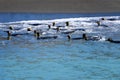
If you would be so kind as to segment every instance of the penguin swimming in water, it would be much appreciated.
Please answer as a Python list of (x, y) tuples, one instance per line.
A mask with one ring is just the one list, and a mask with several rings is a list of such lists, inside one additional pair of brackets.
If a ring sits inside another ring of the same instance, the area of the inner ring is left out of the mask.
[(38, 38), (43, 34), (43, 31), (39, 30), (34, 30), (34, 35), (37, 39)]
[(108, 41), (112, 43), (120, 43), (120, 41), (116, 41), (111, 38), (109, 38), (105, 41)]
[(43, 35), (39, 33), (41, 32), (36, 32), (36, 36), (38, 40), (47, 39), (55, 39), (59, 36), (40, 36)]
[(113, 21), (118, 20), (116, 18), (112, 18), (104, 19), (106, 18), (101, 18), (101, 20), (106, 20)]
[(8, 29), (11, 30), (18, 30), (23, 29), (21, 27), (17, 26), (18, 27), (9, 26)]
[(102, 25), (100, 21), (96, 21), (97, 25), (97, 27), (101, 27), (99, 26), (105, 27), (109, 27), (107, 25), (103, 24)]
[(77, 40), (84, 39), (81, 37), (71, 38), (71, 36), (69, 35), (67, 35), (68, 40)]
[(55, 26), (56, 23), (54, 22), (53, 21), (52, 26)]
[(4, 31), (7, 32), (8, 36), (13, 36), (24, 35), (28, 35), (29, 34), (28, 31), (25, 30), (25, 32), (18, 32), (20, 31), (12, 33), (11, 31)]
[(101, 25), (100, 21), (96, 21), (97, 25), (100, 26)]
[(32, 31), (32, 29), (31, 28), (27, 28), (27, 31)]
[(8, 37), (11, 36), (17, 36), (19, 34), (11, 34), (11, 32), (10, 31), (6, 31), (8, 35)]
[(51, 28), (51, 25), (48, 25), (48, 30), (52, 29)]
[(36, 26), (43, 25), (39, 23), (33, 23), (35, 24), (30, 24), (28, 25)]
[(108, 27), (107, 25), (101, 24), (101, 22), (100, 21), (96, 21), (98, 28), (99, 26)]
[(71, 30), (80, 31), (85, 31), (85, 29), (81, 28), (76, 28)]
[(11, 30), (13, 30), (13, 27), (11, 26), (8, 28)]
[(70, 34), (75, 32), (75, 30), (72, 30), (68, 31), (60, 32), (63, 34)]
[(7, 40), (5, 39), (10, 40), (11, 39), (11, 35), (10, 31), (1, 31), (0, 29), (0, 32), (2, 32), (4, 33), (2, 34), (7, 33), (7, 38), (4, 37), (0, 35), (0, 40)]
[(11, 35), (11, 32), (10, 31), (6, 31), (8, 36), (7, 35), (7, 40), (10, 40), (12, 38), (10, 37), (14, 35)]
[(57, 36), (42, 36), (38, 38), (36, 39), (57, 39)]
[(69, 22), (68, 21), (64, 23), (66, 23), (66, 26), (69, 26)]
[(82, 37), (85, 41), (86, 40), (98, 41), (103, 38), (100, 36), (88, 36), (85, 34), (83, 34)]
[(87, 40), (97, 41), (101, 39), (103, 39), (99, 36), (86, 36), (86, 34), (83, 34), (82, 37), (71, 38), (71, 36), (69, 35), (67, 35), (68, 40), (78, 40), (83, 39), (89, 41)]

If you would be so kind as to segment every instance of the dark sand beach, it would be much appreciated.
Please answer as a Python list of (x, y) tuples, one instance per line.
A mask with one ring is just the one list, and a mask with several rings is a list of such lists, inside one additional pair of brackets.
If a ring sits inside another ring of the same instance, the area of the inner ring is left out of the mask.
[(46, 13), (103, 13), (116, 12), (120, 12), (120, 0), (0, 0), (0, 12), (25, 12)]

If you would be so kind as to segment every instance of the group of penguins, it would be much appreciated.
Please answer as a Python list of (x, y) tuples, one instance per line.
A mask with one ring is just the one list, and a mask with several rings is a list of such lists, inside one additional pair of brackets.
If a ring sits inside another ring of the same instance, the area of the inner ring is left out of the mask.
[[(98, 41), (102, 39), (102, 37), (100, 36), (89, 36), (85, 33), (83, 33), (81, 37), (77, 37), (73, 38), (72, 39), (71, 34), (78, 30), (83, 31), (85, 31), (85, 29), (79, 29), (81, 28), (77, 29), (74, 29), (70, 30), (63, 32), (65, 31), (62, 32), (63, 29), (60, 27), (65, 27), (66, 26), (69, 27), (70, 26), (68, 20), (66, 23), (65, 21), (65, 26), (60, 26), (56, 26), (56, 23), (54, 22), (50, 25), (48, 25), (48, 30), (47, 28), (48, 32), (50, 29), (57, 31), (55, 32), (58, 33), (60, 32), (61, 34), (65, 34), (67, 39), (70, 40), (78, 40), (82, 39), (87, 41), (91, 40), (92, 41)], [(28, 35), (30, 31), (31, 32), (32, 31), (34, 36), (35, 36), (37, 40), (48, 39), (56, 39), (60, 36), (57, 35), (54, 35), (42, 36), (44, 32), (44, 31), (41, 30), (43, 29), (34, 29), (33, 31), (33, 29), (29, 27), (30, 28), (26, 28), (26, 32), (28, 33), (22, 34), (16, 33), (12, 33), (12, 30), (15, 30), (13, 26), (9, 26), (8, 29), (10, 29), (4, 32), (6, 32), (8, 37), (7, 38), (9, 41), (11, 38), (11, 36), (24, 35)], [(108, 41), (114, 43), (120, 43), (120, 41), (116, 41), (111, 38), (109, 38), (104, 41)], [(97, 21), (96, 23), (99, 27), (101, 25), (100, 22), (101, 21)], [(33, 26), (38, 26), (42, 24), (29, 24)], [(104, 20), (104, 18), (101, 19)]]

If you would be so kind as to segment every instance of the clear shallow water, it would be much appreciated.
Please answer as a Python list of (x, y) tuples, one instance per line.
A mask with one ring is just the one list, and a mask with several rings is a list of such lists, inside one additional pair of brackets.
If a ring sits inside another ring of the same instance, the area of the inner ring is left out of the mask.
[(6, 46), (2, 46), (0, 57), (1, 61), (0, 66), (0, 70), (2, 74), (0, 74), (1, 75), (0, 79), (3, 80), (62, 80), (60, 79), (65, 80), (67, 79), (72, 80), (74, 79), (77, 80), (83, 79), (88, 80), (102, 80), (100, 79), (107, 80), (111, 79), (114, 80), (119, 80), (120, 78), (120, 68), (119, 70), (120, 64), (120, 48), (119, 44), (113, 44), (102, 42), (91, 42), (79, 41), (75, 41), (67, 42), (69, 41), (66, 41), (62, 42), (47, 42), (43, 43), (39, 42), (33, 44), (27, 43), (26, 44), (20, 43), (16, 43), (11, 42)]
[[(92, 41), (78, 40), (74, 40), (68, 41), (66, 37), (61, 38), (64, 35), (58, 34), (60, 38), (61, 39), (51, 40), (37, 40), (32, 36), (18, 36), (14, 37), (13, 36), (11, 40), (6, 40), (6, 34), (1, 31), (6, 30), (7, 25), (12, 25), (15, 27), (21, 26), (20, 27), (24, 28), (28, 27), (28, 23), (44, 23), (51, 24), (51, 22), (56, 21), (58, 26), (59, 25), (64, 25), (63, 21), (70, 21), (72, 26), (73, 25), (83, 25), (79, 28), (85, 28), (86, 30), (85, 34), (86, 33), (90, 35), (99, 35), (107, 37), (109, 36), (115, 39), (120, 39), (119, 36), (120, 35), (119, 30), (120, 26), (119, 28), (120, 23), (119, 20), (119, 16), (112, 16), (112, 18), (117, 18), (118, 20), (114, 21), (103, 21), (103, 23), (105, 23), (110, 26), (114, 26), (115, 27), (102, 28), (104, 27), (96, 28), (96, 23), (95, 25), (94, 20), (98, 20), (101, 18), (99, 17), (88, 17), (67, 19), (59, 19), (51, 21), (27, 21), (8, 23), (1, 23), (1, 29), (0, 38), (1, 36), (0, 43), (0, 80), (102, 80), (119, 80), (120, 78), (120, 48), (120, 44), (116, 44), (103, 41)], [(80, 35), (85, 32), (75, 32), (72, 37), (77, 36), (75, 35)], [(23, 22), (27, 24), (22, 25)], [(21, 23), (19, 24), (13, 24), (15, 23)], [(23, 30), (20, 31), (23, 32)], [(54, 33), (53, 30), (52, 33)], [(109, 32), (109, 34), (106, 33)], [(41, 26), (36, 26), (39, 27)], [(114, 35), (117, 34), (116, 36)]]

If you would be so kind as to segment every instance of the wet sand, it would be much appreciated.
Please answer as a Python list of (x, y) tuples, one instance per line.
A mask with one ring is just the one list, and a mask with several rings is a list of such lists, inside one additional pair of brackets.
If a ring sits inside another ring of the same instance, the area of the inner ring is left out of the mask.
[(0, 12), (28, 12), (43, 13), (101, 13), (116, 12), (120, 12), (120, 0), (0, 0)]

